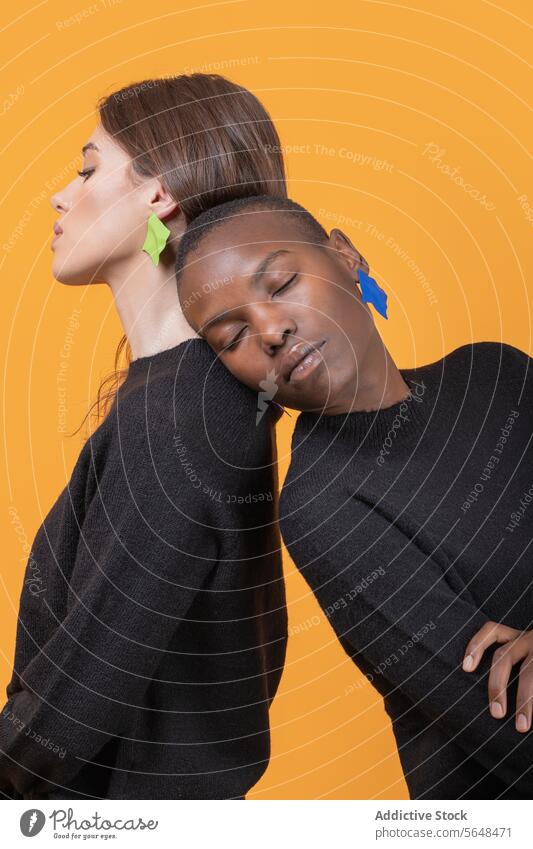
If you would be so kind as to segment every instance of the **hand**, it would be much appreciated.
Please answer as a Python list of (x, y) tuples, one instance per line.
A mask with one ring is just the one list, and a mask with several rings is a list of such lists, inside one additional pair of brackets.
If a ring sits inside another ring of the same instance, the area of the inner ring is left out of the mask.
[(493, 654), (488, 684), (489, 703), (491, 715), (497, 719), (503, 718), (507, 710), (507, 688), (512, 667), (521, 660), (516, 703), (516, 715), (515, 726), (518, 732), (527, 732), (531, 727), (533, 708), (533, 631), (522, 631), (497, 623), (489, 621), (477, 632), (467, 645), (463, 662), (463, 670), (469, 672), (476, 669), (486, 649), (494, 643), (502, 644)]

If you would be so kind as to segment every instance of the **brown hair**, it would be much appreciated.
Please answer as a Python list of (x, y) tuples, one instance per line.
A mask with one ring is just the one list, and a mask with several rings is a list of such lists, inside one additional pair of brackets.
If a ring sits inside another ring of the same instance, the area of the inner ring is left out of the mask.
[[(165, 78), (145, 80), (125, 87), (101, 99), (98, 108), (102, 127), (131, 156), (133, 174), (142, 177), (159, 177), (172, 197), (178, 202), (187, 224), (207, 209), (236, 198), (257, 195), (287, 196), (284, 166), (278, 134), (266, 110), (257, 98), (245, 88), (219, 75), (196, 73)], [(97, 420), (107, 413), (131, 363), (131, 351), (127, 337), (122, 336), (115, 355), (115, 370), (100, 384), (96, 400), (73, 435), (78, 432), (89, 415), (96, 408)], [(127, 367), (120, 370), (119, 363), (125, 349)]]

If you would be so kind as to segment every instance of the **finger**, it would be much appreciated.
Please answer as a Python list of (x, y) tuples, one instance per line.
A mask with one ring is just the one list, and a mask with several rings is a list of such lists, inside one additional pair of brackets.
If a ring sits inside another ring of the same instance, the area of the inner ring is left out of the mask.
[(463, 662), (463, 670), (469, 672), (475, 670), (479, 664), (486, 649), (491, 645), (495, 643), (504, 643), (516, 638), (521, 632), (517, 630), (493, 621), (489, 621), (482, 626), (471, 639), (467, 645)]
[(507, 709), (507, 688), (513, 664), (513, 642), (506, 644), (495, 651), (493, 656), (489, 675), (488, 684), (489, 707), (492, 716), (497, 719), (501, 719), (505, 716)]
[(526, 732), (531, 728), (533, 711), (533, 654), (529, 654), (521, 665), (519, 675), (519, 682), (516, 700), (516, 729), (520, 732)]
[(468, 643), (465, 651), (465, 655), (463, 661), (463, 671), (471, 671), (476, 668), (485, 649), (493, 640), (498, 631), (499, 624), (492, 621), (487, 621), (474, 635)]

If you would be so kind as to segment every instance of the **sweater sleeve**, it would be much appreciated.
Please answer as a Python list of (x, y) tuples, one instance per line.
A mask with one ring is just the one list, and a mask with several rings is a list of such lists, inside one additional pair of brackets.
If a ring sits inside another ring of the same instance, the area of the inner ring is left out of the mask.
[(300, 509), (280, 519), (282, 534), (289, 553), (311, 587), (346, 651), (363, 669), (381, 694), (403, 693), (432, 722), (436, 722), (462, 750), (507, 784), (512, 785), (526, 798), (533, 797), (533, 738), (531, 731), (521, 735), (514, 727), (514, 704), (510, 704), (507, 716), (498, 721), (489, 714), (487, 685), (492, 651), (487, 652), (477, 671), (466, 673), (461, 666), (467, 642), (489, 618), (474, 603), (458, 575), (441, 550), (406, 534), (379, 511), (352, 497), (336, 510), (323, 511), (321, 518), (313, 509)]
[[(25, 669), (17, 670), (19, 686), (8, 689), (9, 698), (0, 715), (0, 789), (39, 798), (53, 787), (67, 785), (113, 736), (130, 736), (145, 693), (177, 627), (185, 619), (197, 594), (203, 591), (218, 560), (219, 538), (208, 509), (209, 500), (183, 478), (166, 411), (151, 416), (156, 426), (149, 432), (141, 415), (132, 415), (131, 409), (124, 408), (124, 428), (112, 451), (108, 445), (101, 472), (96, 475), (96, 489), (85, 515), (68, 585), (68, 602), (50, 638), (40, 646)], [(185, 439), (193, 445), (194, 417), (181, 428)], [(45, 592), (39, 603), (49, 605)]]

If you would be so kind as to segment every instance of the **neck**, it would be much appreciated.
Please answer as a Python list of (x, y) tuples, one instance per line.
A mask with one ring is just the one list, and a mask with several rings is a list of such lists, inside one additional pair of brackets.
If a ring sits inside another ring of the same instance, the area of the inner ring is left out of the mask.
[(135, 265), (117, 267), (107, 274), (106, 280), (112, 292), (115, 304), (123, 329), (131, 348), (133, 359), (152, 355), (171, 348), (191, 338), (197, 338), (197, 334), (184, 318), (178, 298), (175, 278), (174, 255), (167, 247), (161, 254), (158, 266), (154, 266), (148, 254), (142, 251), (135, 258)]
[(403, 378), (400, 372), (377, 332), (374, 332), (362, 368), (358, 369), (352, 380), (344, 387), (335, 402), (325, 411), (325, 415), (353, 412), (369, 412), (389, 407), (406, 399), (410, 393), (410, 388)]

